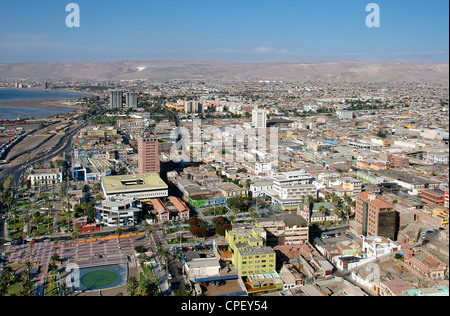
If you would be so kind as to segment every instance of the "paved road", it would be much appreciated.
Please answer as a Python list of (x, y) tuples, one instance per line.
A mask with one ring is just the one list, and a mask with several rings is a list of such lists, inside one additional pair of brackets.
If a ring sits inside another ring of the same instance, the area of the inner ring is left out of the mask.
[(92, 118), (76, 127), (71, 132), (66, 135), (66, 139), (61, 146), (57, 149), (43, 155), (38, 156), (32, 159), (26, 163), (16, 164), (12, 163), (8, 165), (3, 166), (3, 170), (0, 173), (0, 183), (2, 183), (11, 175), (14, 181), (17, 183), (23, 173), (26, 169), (26, 167), (30, 164), (42, 163), (59, 154), (63, 151), (67, 153), (71, 152), (71, 148), (72, 138), (78, 131), (88, 125), (93, 118)]

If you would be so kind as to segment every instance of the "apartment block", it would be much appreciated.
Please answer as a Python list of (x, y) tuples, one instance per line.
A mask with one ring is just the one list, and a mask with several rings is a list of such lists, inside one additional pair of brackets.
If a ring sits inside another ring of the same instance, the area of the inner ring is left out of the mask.
[(298, 215), (286, 213), (280, 216), (261, 218), (257, 219), (257, 226), (265, 229), (267, 233), (267, 245), (271, 246), (284, 245), (299, 245), (308, 241), (309, 235), (309, 228), (305, 219)]
[(225, 236), (232, 252), (232, 262), (238, 271), (241, 277), (246, 277), (253, 274), (259, 274), (272, 273), (276, 272), (276, 256), (275, 251), (270, 247), (264, 245), (267, 239), (266, 231), (260, 227), (247, 228), (245, 227), (240, 227), (226, 232)]
[(359, 180), (353, 178), (345, 177), (347, 178), (343, 178), (343, 182), (342, 186), (345, 191), (350, 191), (350, 195), (351, 197), (355, 197), (357, 194), (361, 193), (362, 189), (362, 182)]
[(436, 189), (434, 190), (422, 190), (420, 194), (421, 200), (423, 202), (427, 204), (437, 204), (443, 206), (445, 202), (445, 192), (441, 190)]
[(388, 164), (390, 168), (408, 168), (409, 166), (409, 159), (396, 155), (392, 155), (392, 154), (387, 156)]

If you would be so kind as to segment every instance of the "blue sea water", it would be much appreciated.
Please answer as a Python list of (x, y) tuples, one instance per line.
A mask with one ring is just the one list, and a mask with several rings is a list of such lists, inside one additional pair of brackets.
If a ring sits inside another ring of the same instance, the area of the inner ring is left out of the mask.
[(86, 95), (71, 93), (51, 91), (30, 90), (10, 89), (0, 89), (0, 119), (14, 120), (19, 117), (24, 118), (32, 117), (35, 119), (40, 119), (55, 115), (59, 113), (69, 113), (74, 111), (74, 109), (64, 108), (54, 108), (32, 107), (20, 107), (8, 106), (8, 101), (35, 100), (64, 99), (75, 99), (85, 97)]

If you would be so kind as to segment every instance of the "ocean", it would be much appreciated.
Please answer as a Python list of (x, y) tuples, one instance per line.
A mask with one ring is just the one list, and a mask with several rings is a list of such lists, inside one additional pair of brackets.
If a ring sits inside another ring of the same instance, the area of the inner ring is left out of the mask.
[(59, 113), (69, 113), (74, 111), (74, 109), (66, 108), (53, 108), (33, 107), (23, 106), (25, 107), (8, 106), (7, 102), (11, 101), (15, 102), (20, 101), (39, 100), (62, 99), (73, 99), (85, 97), (86, 95), (81, 94), (51, 91), (29, 90), (11, 89), (0, 89), (0, 100), (3, 104), (0, 107), (0, 119), (14, 120), (19, 117), (24, 118), (32, 117), (35, 119), (41, 119), (55, 115)]

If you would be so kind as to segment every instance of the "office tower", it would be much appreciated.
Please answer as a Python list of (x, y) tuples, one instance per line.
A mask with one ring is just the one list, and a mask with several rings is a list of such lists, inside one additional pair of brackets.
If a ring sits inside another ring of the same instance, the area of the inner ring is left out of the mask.
[(145, 130), (142, 134), (137, 137), (138, 145), (138, 169), (140, 173), (155, 173), (160, 174), (159, 155), (158, 140), (151, 131)]
[(256, 108), (252, 111), (252, 126), (256, 128), (266, 128), (267, 122), (267, 116), (265, 110)]
[(397, 234), (399, 229), (399, 215), (395, 208), (394, 204), (388, 202), (366, 192), (362, 192), (356, 196), (356, 205), (355, 220), (351, 222), (351, 226), (359, 235), (368, 236), (377, 236), (389, 238), (396, 241)]
[(138, 93), (134, 92), (127, 92), (125, 95), (126, 103), (126, 107), (129, 109), (137, 108), (138, 106)]
[(123, 92), (121, 91), (111, 91), (110, 94), (110, 109), (122, 109), (123, 105)]

